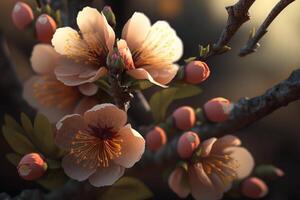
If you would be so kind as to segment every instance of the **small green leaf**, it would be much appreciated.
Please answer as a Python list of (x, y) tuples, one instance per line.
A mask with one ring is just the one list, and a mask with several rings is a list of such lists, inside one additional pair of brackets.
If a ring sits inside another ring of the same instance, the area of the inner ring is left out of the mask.
[(20, 133), (24, 133), (24, 130), (16, 120), (9, 115), (5, 115), (4, 117), (5, 125), (11, 129), (15, 130), (15, 131)]
[(20, 161), (22, 157), (21, 155), (14, 153), (9, 153), (5, 155), (8, 161), (14, 165), (14, 166), (18, 166), (18, 164)]
[(43, 115), (38, 113), (34, 121), (34, 136), (36, 140), (39, 143), (36, 143), (43, 153), (48, 156), (56, 158), (57, 157), (58, 149), (54, 141), (54, 135), (52, 126), (48, 119)]
[(198, 87), (193, 85), (183, 84), (182, 85), (178, 85), (174, 87), (167, 88), (157, 92), (152, 96), (149, 102), (151, 107), (152, 113), (157, 124), (165, 119), (166, 112), (170, 104), (175, 100), (191, 97), (197, 95), (201, 93), (201, 89)]
[(21, 123), (26, 134), (33, 143), (35, 143), (34, 139), (33, 127), (32, 123), (30, 119), (25, 113), (21, 113)]
[(280, 169), (273, 165), (260, 165), (256, 167), (254, 171), (255, 176), (259, 177), (263, 179), (270, 180), (274, 180), (279, 178), (283, 176), (284, 176), (284, 172)]
[(113, 199), (124, 200), (147, 199), (153, 197), (153, 193), (149, 190), (147, 186), (139, 180), (134, 178), (128, 177), (123, 177), (118, 181), (114, 184), (107, 190), (103, 193), (99, 193), (102, 195), (97, 199), (100, 200), (109, 200)]
[(42, 177), (36, 181), (39, 184), (45, 188), (49, 190), (54, 190), (64, 185), (69, 179), (65, 174), (62, 169), (58, 170), (47, 170), (46, 174)]
[(22, 155), (29, 154), (27, 153), (37, 152), (37, 150), (31, 142), (23, 135), (8, 127), (4, 126), (3, 125), (2, 130), (4, 137), (13, 150), (18, 153)]

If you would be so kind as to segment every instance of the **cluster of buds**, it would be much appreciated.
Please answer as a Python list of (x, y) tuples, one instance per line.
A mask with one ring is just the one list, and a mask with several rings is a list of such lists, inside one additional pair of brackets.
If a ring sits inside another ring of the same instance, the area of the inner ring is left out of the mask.
[(46, 14), (42, 14), (35, 18), (32, 8), (27, 4), (23, 2), (17, 2), (14, 6), (12, 13), (12, 18), (13, 22), (18, 29), (20, 30), (24, 30), (29, 27), (29, 26), (34, 24), (35, 31), (37, 40), (43, 43), (50, 43), (53, 35), (54, 34), (57, 27), (57, 23), (56, 22), (50, 15)]

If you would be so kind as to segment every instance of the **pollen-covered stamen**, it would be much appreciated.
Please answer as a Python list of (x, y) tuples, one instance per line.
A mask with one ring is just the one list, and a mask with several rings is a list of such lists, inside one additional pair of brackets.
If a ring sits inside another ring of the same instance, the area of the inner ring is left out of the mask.
[(104, 129), (97, 127), (90, 126), (87, 130), (79, 131), (74, 138), (71, 145), (71, 151), (70, 153), (74, 155), (77, 159), (77, 163), (83, 162), (83, 166), (91, 168), (102, 167), (109, 167), (109, 161), (120, 156), (121, 154), (121, 144), (124, 140), (120, 139), (118, 134), (113, 132), (109, 132), (109, 129)]
[(78, 63), (81, 62), (85, 64), (89, 64), (97, 66), (104, 66), (106, 61), (106, 55), (108, 51), (106, 45), (102, 44), (101, 40), (98, 34), (92, 33), (84, 33), (84, 38), (82, 38), (79, 34), (75, 33), (70, 33), (70, 34), (66, 42), (65, 51), (67, 55), (67, 57), (73, 60)]
[(236, 170), (239, 166), (239, 165), (236, 160), (235, 160), (229, 155), (221, 155), (211, 154), (210, 156), (206, 158), (202, 161), (205, 172), (210, 175), (212, 173), (214, 173), (219, 176), (219, 177), (223, 182), (225, 186), (237, 178), (237, 175)]
[(67, 107), (73, 106), (76, 102), (80, 95), (79, 91), (74, 87), (70, 87), (66, 86), (62, 83), (56, 80), (55, 77), (49, 76), (43, 76), (43, 80), (40, 82), (35, 82), (33, 85), (34, 96), (36, 97), (39, 103), (45, 106), (54, 106), (60, 109), (69, 108)]

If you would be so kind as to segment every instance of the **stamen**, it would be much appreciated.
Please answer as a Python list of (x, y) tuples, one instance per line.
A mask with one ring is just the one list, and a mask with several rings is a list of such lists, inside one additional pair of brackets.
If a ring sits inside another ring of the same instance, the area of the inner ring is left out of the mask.
[(84, 162), (83, 166), (88, 168), (103, 167), (109, 167), (109, 161), (120, 156), (121, 154), (121, 143), (124, 141), (118, 137), (120, 136), (115, 133), (114, 137), (107, 139), (102, 139), (94, 135), (87, 133), (83, 131), (79, 131), (76, 135), (72, 142), (71, 149), (70, 153), (74, 155), (77, 159), (77, 163)]

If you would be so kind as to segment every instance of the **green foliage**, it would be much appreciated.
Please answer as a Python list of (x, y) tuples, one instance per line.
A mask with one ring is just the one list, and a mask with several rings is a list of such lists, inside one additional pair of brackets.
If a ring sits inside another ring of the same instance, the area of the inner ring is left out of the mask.
[(124, 200), (145, 199), (151, 198), (154, 194), (148, 189), (146, 185), (139, 180), (131, 177), (123, 177), (118, 181), (110, 187), (103, 193), (102, 191), (97, 199), (100, 200), (109, 200), (113, 199)]
[(45, 188), (49, 190), (53, 190), (58, 188), (64, 185), (69, 179), (65, 174), (62, 169), (57, 169), (59, 170), (47, 170), (46, 174), (42, 177), (36, 181), (39, 184)]
[(170, 104), (175, 100), (177, 100), (190, 97), (197, 95), (201, 93), (201, 89), (199, 87), (192, 85), (184, 84), (180, 84), (182, 85), (177, 85), (157, 92), (152, 96), (149, 102), (151, 107), (152, 113), (156, 123), (162, 122), (165, 118), (167, 110)]
[(256, 167), (254, 171), (254, 175), (260, 178), (268, 180), (273, 180), (281, 177), (282, 175), (283, 177), (283, 172), (275, 166), (273, 165), (260, 165)]
[(22, 157), (22, 156), (16, 153), (9, 153), (5, 155), (7, 159), (8, 161), (9, 159), (9, 163), (10, 162), (15, 166), (17, 166)]

